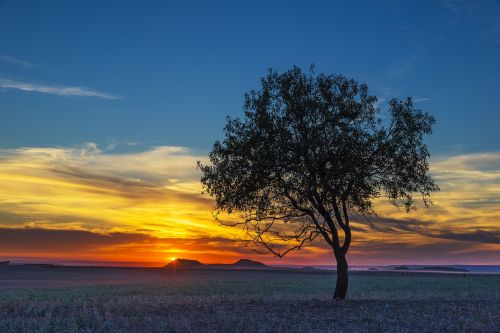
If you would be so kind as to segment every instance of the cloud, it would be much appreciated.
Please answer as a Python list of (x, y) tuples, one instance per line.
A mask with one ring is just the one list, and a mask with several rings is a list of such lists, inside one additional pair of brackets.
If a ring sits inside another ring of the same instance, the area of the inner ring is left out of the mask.
[(57, 85), (47, 85), (35, 83), (24, 82), (16, 81), (5, 79), (0, 78), (0, 88), (9, 89), (14, 89), (24, 91), (64, 96), (72, 96), (95, 97), (113, 100), (124, 98), (122, 96), (105, 93), (99, 91), (84, 87), (76, 87)]
[(0, 61), (2, 61), (14, 64), (21, 67), (26, 68), (41, 67), (43, 66), (39, 65), (29, 62), (12, 57), (6, 55), (0, 54)]
[(397, 219), (381, 216), (370, 216), (366, 217), (364, 216), (354, 215), (352, 218), (353, 222), (359, 225), (360, 224), (368, 227), (371, 229), (360, 228), (360, 232), (364, 232), (377, 231), (387, 233), (398, 233), (403, 232), (420, 233), (428, 228), (431, 222), (414, 218), (401, 218)]
[(11, 256), (17, 256), (42, 259), (50, 256), (62, 259), (85, 260), (114, 260), (146, 262), (156, 261), (165, 262), (172, 256), (185, 255), (189, 253), (189, 257), (193, 259), (205, 260), (234, 261), (243, 257), (257, 257), (242, 242), (235, 241), (231, 238), (217, 237), (201, 234), (195, 237), (186, 238), (182, 237), (175, 238), (159, 237), (143, 232), (119, 232), (103, 233), (84, 230), (75, 230), (32, 228), (0, 228), (0, 244), (2, 244), (1, 259)]
[[(29, 147), (0, 150), (0, 228), (9, 229), (11, 241), (0, 239), (0, 255), (16, 257), (26, 256), (77, 258), (88, 260), (155, 261), (161, 262), (172, 256), (193, 258), (206, 262), (227, 262), (243, 256), (252, 257), (244, 242), (233, 241), (244, 236), (239, 229), (220, 226), (214, 220), (211, 212), (214, 202), (207, 196), (201, 195), (200, 174), (195, 161), (207, 162), (206, 154), (183, 147), (161, 146), (138, 152), (116, 152), (109, 147), (88, 143), (75, 147)], [(356, 216), (352, 218), (354, 238), (349, 257), (355, 264), (396, 262), (401, 259), (415, 262), (423, 258), (431, 262), (434, 248), (435, 260), (443, 263), (447, 258), (456, 262), (498, 263), (493, 254), (500, 251), (498, 242), (500, 213), (500, 152), (480, 153), (432, 157), (431, 171), (442, 190), (432, 195), (434, 205), (427, 209), (422, 207), (409, 214), (396, 208), (383, 200), (376, 200), (374, 207), (378, 215), (367, 218)], [(283, 260), (255, 256), (254, 258), (276, 263), (332, 263), (331, 249), (316, 241), (300, 252), (292, 252)], [(59, 240), (59, 245), (43, 245)], [(40, 238), (37, 243), (29, 237)], [(72, 238), (77, 246), (69, 244)]]
[(441, 0), (442, 5), (446, 10), (447, 20), (451, 26), (458, 26), (461, 24), (468, 24), (475, 23), (480, 28), (479, 32), (479, 36), (496, 45), (500, 45), (500, 7), (498, 1), (486, 0), (477, 1), (459, 0)]
[(485, 35), (492, 40), (494, 44), (499, 45), (500, 45), (500, 14), (498, 14), (493, 21), (490, 27), (485, 30)]
[(491, 9), (492, 1), (488, 0), (475, 1), (463, 0), (441, 0), (442, 5), (448, 12), (448, 16), (447, 18), (449, 23), (454, 26), (458, 24), (462, 21), (470, 21), (478, 18), (479, 14), (484, 13), (484, 9), (485, 10)]
[(4, 203), (0, 202), (0, 227), (6, 227), (13, 228), (21, 226), (32, 228), (42, 228), (46, 227), (55, 228), (80, 228), (84, 226), (90, 229), (96, 229), (96, 227), (103, 232), (109, 232), (109, 229), (112, 229), (112, 225), (108, 225), (109, 220), (104, 217), (83, 216), (80, 214), (72, 214), (71, 212), (63, 213), (53, 213), (45, 211), (38, 211), (30, 212), (24, 210), (24, 207), (29, 206), (35, 207), (44, 203), (42, 202), (20, 202), (15, 204), (9, 203)]
[(0, 220), (0, 226), (16, 227), (23, 226), (45, 228), (53, 227), (111, 232), (117, 231), (126, 232), (144, 228), (152, 229), (156, 234), (172, 237), (177, 236), (192, 236), (211, 230), (212, 236), (231, 234), (216, 225), (211, 214), (212, 200), (206, 196), (202, 196), (196, 160), (205, 160), (205, 156), (193, 154), (190, 150), (180, 147), (156, 147), (144, 152), (115, 154), (101, 151), (96, 145), (90, 143), (80, 147), (68, 148), (36, 148), (0, 149), (0, 211), (12, 214), (18, 214), (16, 218)]
[(401, 59), (393, 63), (390, 67), (387, 72), (388, 77), (398, 78), (403, 76), (414, 71), (417, 58), (417, 54), (414, 54), (407, 57)]
[(431, 99), (429, 98), (417, 98), (413, 99), (413, 102), (417, 103), (420, 102), (428, 101)]
[(97, 181), (113, 183), (123, 183), (120, 185), (148, 187), (163, 187), (174, 188), (189, 187), (189, 182), (195, 182), (199, 188), (199, 172), (196, 166), (198, 160), (207, 160), (206, 154), (196, 154), (191, 150), (185, 147), (167, 146), (154, 147), (145, 151), (129, 153), (114, 153), (110, 151), (103, 151), (96, 143), (87, 143), (76, 147), (55, 147), (49, 148), (27, 147), (15, 149), (0, 149), (0, 162), (25, 162), (37, 166), (38, 171), (48, 172), (62, 176), (66, 178), (70, 177), (76, 180)]
[(393, 79), (399, 79), (407, 76), (414, 73), (418, 64), (419, 60), (422, 56), (426, 54), (426, 41), (421, 34), (413, 29), (409, 29), (409, 33), (413, 36), (412, 37), (409, 42), (407, 49), (408, 50), (406, 56), (400, 57), (394, 61), (390, 65), (386, 71), (386, 76), (387, 76)]
[(369, 265), (386, 264), (441, 264), (445, 265), (454, 264), (498, 264), (498, 246), (494, 245), (486, 245), (445, 239), (416, 242), (404, 239), (379, 239), (355, 243), (349, 255), (353, 263)]
[[(484, 152), (478, 153), (433, 157), (430, 164), (430, 171), (442, 190), (432, 194), (434, 204), (428, 208), (421, 206), (414, 212), (408, 213), (395, 209), (387, 200), (377, 200), (374, 206), (378, 216), (353, 216), (354, 236), (351, 258), (358, 262), (376, 262), (377, 255), (387, 260), (391, 257), (406, 258), (407, 262), (418, 260), (418, 252), (429, 264), (432, 260), (430, 248), (434, 249), (435, 260), (444, 263), (452, 261), (459, 262), (479, 262), (493, 264), (500, 263), (492, 253), (500, 251), (500, 229), (498, 223), (500, 219), (500, 152)], [(379, 244), (376, 249), (372, 246), (374, 244)]]
[[(385, 217), (364, 218), (354, 216), (353, 221), (356, 226), (360, 224), (370, 227), (368, 229), (358, 226), (356, 231), (362, 233), (379, 232), (396, 234), (407, 233), (433, 238), (445, 239), (486, 244), (495, 244), (500, 245), (500, 229), (485, 230), (465, 228), (463, 231), (443, 230), (441, 226), (435, 222), (409, 218), (405, 219), (393, 219)], [(466, 221), (460, 220), (467, 223), (474, 224), (474, 221), (470, 219)]]
[(52, 229), (30, 228), (0, 228), (0, 240), (4, 247), (10, 251), (22, 251), (27, 250), (32, 252), (43, 251), (63, 251), (72, 252), (124, 244), (151, 242), (153, 238), (145, 234), (137, 233), (123, 233), (117, 232), (105, 234), (82, 230), (64, 230)]
[(469, 242), (482, 243), (494, 244), (499, 245), (500, 243), (500, 230), (493, 230), (489, 231), (485, 230), (475, 230), (467, 232), (444, 232), (428, 235), (431, 237), (449, 239)]

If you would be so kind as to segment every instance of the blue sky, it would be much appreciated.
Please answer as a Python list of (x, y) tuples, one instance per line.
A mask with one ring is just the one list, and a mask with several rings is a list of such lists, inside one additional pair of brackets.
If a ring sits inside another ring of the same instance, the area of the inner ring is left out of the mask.
[(500, 136), (497, 126), (500, 122), (499, 98), (500, 80), (500, 4), (493, 1), (354, 1), (350, 2), (312, 1), (193, 2), (139, 1), (7, 1), (0, 1), (0, 148), (34, 146), (75, 146), (89, 141), (102, 145), (118, 144), (121, 149), (144, 149), (159, 145), (181, 146), (208, 151), (214, 140), (221, 137), (226, 115), (241, 115), (243, 94), (250, 89), (258, 88), (259, 80), (269, 67), (283, 71), (295, 64), (306, 68), (314, 62), (317, 72), (340, 73), (367, 83), (373, 93), (382, 98), (414, 96), (421, 108), (435, 115), (438, 121), (433, 135), (428, 141), (432, 153), (443, 154), (499, 150)]
[[(239, 231), (215, 224), (211, 211), (214, 201), (201, 195), (200, 174), (195, 161), (205, 161), (213, 142), (222, 137), (226, 116), (242, 116), (243, 94), (259, 87), (259, 80), (272, 67), (282, 72), (297, 64), (305, 69), (313, 62), (317, 72), (340, 73), (368, 84), (372, 93), (380, 98), (382, 109), (390, 98), (414, 96), (416, 105), (438, 118), (433, 135), (426, 138), (432, 155), (430, 171), (442, 190), (434, 194), (432, 207), (407, 214), (381, 201), (376, 201), (377, 223), (358, 221), (349, 260), (353, 264), (441, 264), (460, 263), (499, 264), (500, 238), (500, 130), (500, 2), (494, 1), (230, 1), (0, 1), (0, 260), (55, 260), (146, 261), (162, 263), (178, 256), (209, 262), (231, 262), (243, 257), (274, 263), (285, 263), (269, 257), (262, 258), (234, 241)], [(315, 244), (286, 258), (287, 263), (332, 264), (332, 252), (320, 244)]]

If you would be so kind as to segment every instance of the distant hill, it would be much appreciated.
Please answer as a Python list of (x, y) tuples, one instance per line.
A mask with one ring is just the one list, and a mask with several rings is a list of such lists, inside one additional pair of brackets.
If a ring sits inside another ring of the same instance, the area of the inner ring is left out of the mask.
[(425, 266), (427, 267), (418, 268), (418, 270), (438, 271), (451, 272), (469, 272), (469, 270), (462, 268), (457, 268), (442, 266)]
[(268, 266), (260, 262), (248, 259), (241, 259), (231, 265), (227, 265), (229, 266), (246, 267), (261, 268), (266, 267)]
[(1, 260), (0, 265), (6, 265), (10, 263), (10, 261), (2, 261)]
[(196, 260), (184, 259), (176, 259), (164, 266), (164, 268), (169, 269), (184, 269), (201, 268), (206, 265), (203, 264)]
[(248, 259), (241, 259), (236, 262), (232, 264), (204, 264), (196, 260), (184, 259), (175, 259), (163, 267), (169, 269), (225, 269), (264, 269), (268, 268), (270, 269), (272, 268), (260, 262)]
[(407, 266), (398, 266), (393, 268), (393, 270), (402, 271), (402, 270), (421, 271), (425, 271), (446, 272), (468, 272), (470, 271), (464, 268), (457, 268), (445, 266), (425, 266), (421, 267), (411, 266), (411, 268)]
[(394, 267), (393, 270), (408, 270), (410, 269), (406, 266), (396, 266), (398, 267)]

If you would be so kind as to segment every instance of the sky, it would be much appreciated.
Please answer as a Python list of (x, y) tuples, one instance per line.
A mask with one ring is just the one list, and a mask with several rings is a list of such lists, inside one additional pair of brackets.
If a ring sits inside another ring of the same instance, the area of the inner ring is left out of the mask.
[(180, 257), (200, 260), (207, 263), (230, 262), (245, 257), (273, 264), (334, 264), (332, 252), (319, 242), (281, 259), (250, 252), (237, 229), (217, 225), (210, 212), (214, 201), (202, 195), (196, 161), (205, 161), (214, 141), (222, 138), (226, 116), (242, 117), (243, 93), (259, 88), (259, 81), (270, 67), (282, 72), (294, 65), (307, 69), (313, 63), (317, 73), (339, 73), (367, 84), (384, 109), (391, 98), (413, 96), (415, 105), (436, 117), (433, 135), (425, 139), (431, 153), (431, 172), (442, 190), (433, 196), (434, 206), (407, 214), (379, 200), (375, 206), (379, 216), (357, 220), (348, 261), (355, 265), (416, 264), (500, 264), (500, 106), (500, 4), (496, 1), (315, 1), (29, 1), (0, 0), (0, 260), (26, 260), (124, 262), (158, 265)]

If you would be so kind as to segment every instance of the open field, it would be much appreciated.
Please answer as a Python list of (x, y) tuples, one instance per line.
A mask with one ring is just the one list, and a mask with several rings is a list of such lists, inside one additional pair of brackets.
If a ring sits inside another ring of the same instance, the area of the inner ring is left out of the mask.
[(381, 332), (458, 332), (498, 332), (500, 313), (500, 275), (492, 275), (377, 272), (351, 272), (349, 300), (330, 302), (335, 274), (330, 272), (233, 270), (200, 270), (169, 272), (157, 269), (93, 268), (46, 268), (38, 266), (0, 266), (0, 332), (354, 332), (358, 331)]

